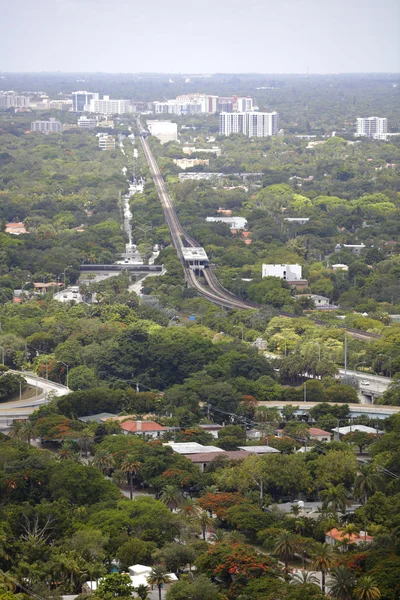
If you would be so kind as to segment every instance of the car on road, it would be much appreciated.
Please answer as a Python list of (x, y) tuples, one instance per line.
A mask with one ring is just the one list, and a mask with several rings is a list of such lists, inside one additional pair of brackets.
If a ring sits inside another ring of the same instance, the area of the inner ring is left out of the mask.
[(360, 385), (369, 386), (370, 384), (371, 383), (367, 380), (361, 380), (360, 383)]

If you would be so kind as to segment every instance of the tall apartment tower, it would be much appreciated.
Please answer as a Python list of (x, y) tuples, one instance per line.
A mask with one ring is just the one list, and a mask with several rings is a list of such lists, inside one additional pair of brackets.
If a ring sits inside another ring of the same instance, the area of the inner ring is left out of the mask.
[(97, 94), (97, 98), (92, 98), (85, 108), (88, 112), (102, 114), (104, 115), (121, 114), (132, 112), (131, 107), (130, 101), (125, 99), (110, 99), (108, 95), (103, 96), (103, 99), (99, 99)]
[(387, 133), (387, 118), (371, 117), (367, 118), (357, 118), (357, 127), (356, 136), (362, 136), (372, 138), (376, 136), (380, 136)]
[(227, 136), (236, 133), (241, 133), (250, 137), (266, 137), (278, 134), (279, 124), (279, 116), (277, 112), (268, 113), (256, 112), (227, 113), (223, 112), (220, 114), (219, 127), (219, 134)]
[(98, 99), (100, 94), (84, 91), (78, 91), (72, 92), (73, 108), (73, 112), (84, 112), (85, 108), (89, 104), (92, 99)]

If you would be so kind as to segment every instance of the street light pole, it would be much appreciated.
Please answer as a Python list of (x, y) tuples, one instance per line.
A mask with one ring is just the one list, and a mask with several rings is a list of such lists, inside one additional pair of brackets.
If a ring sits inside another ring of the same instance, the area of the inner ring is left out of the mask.
[(2, 352), (2, 364), (4, 367), (5, 361), (5, 352), (3, 347), (1, 345), (0, 348)]
[(345, 331), (344, 336), (344, 367), (345, 375), (347, 375), (347, 331)]
[(307, 400), (307, 382), (305, 379), (303, 387), (304, 389), (304, 402), (308, 401)]

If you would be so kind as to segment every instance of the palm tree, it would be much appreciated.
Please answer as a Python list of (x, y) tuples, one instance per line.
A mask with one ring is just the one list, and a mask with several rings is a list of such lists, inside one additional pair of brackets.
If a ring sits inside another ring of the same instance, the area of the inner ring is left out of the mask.
[(12, 439), (14, 439), (20, 441), (22, 440), (23, 422), (20, 420), (14, 420), (12, 423), (8, 432), (8, 436)]
[(20, 439), (27, 442), (30, 446), (31, 439), (35, 437), (36, 435), (36, 426), (34, 422), (29, 420), (26, 420), (21, 422), (20, 435)]
[(164, 565), (155, 565), (152, 569), (151, 574), (146, 578), (151, 586), (157, 586), (159, 591), (159, 600), (161, 600), (161, 592), (162, 586), (171, 582), (171, 579), (169, 575), (165, 570)]
[(120, 468), (121, 471), (128, 474), (129, 481), (130, 487), (130, 499), (133, 500), (133, 479), (139, 471), (141, 467), (141, 463), (133, 456), (126, 456), (122, 462)]
[(77, 458), (77, 454), (73, 451), (73, 446), (71, 442), (65, 441), (61, 445), (60, 449), (57, 454), (58, 454), (58, 458), (61, 460), (72, 460)]
[(110, 469), (114, 466), (114, 458), (112, 454), (108, 450), (104, 449), (97, 450), (94, 458), (92, 462), (93, 466), (99, 469), (101, 473), (103, 473)]
[(126, 474), (120, 469), (118, 469), (113, 472), (112, 479), (115, 484), (119, 487), (121, 487), (125, 484), (127, 479)]
[(186, 498), (182, 503), (180, 507), (180, 514), (190, 519), (191, 518), (198, 518), (202, 511), (198, 504), (197, 505), (196, 501), (191, 498)]
[(293, 558), (294, 554), (299, 551), (300, 547), (299, 543), (298, 538), (294, 533), (287, 530), (282, 530), (276, 539), (273, 549), (273, 553), (278, 555), (285, 565), (285, 571), (288, 572), (288, 563), (291, 558)]
[(377, 600), (381, 597), (381, 593), (375, 582), (372, 577), (366, 575), (361, 578), (358, 582), (354, 590), (354, 595), (357, 600)]
[(333, 568), (330, 574), (330, 578), (329, 583), (330, 590), (329, 594), (336, 600), (350, 600), (352, 596), (352, 592), (354, 588), (355, 580), (354, 576), (349, 569), (342, 565)]
[(87, 453), (94, 440), (94, 434), (92, 430), (88, 428), (86, 428), (81, 432), (80, 436), (77, 441), (80, 448), (81, 454), (81, 459), (84, 451), (86, 456), (88, 454)]
[(369, 464), (365, 464), (358, 467), (357, 473), (354, 484), (354, 493), (364, 500), (364, 504), (366, 504), (368, 497), (374, 493), (377, 488), (378, 478), (377, 474)]
[(134, 589), (135, 592), (141, 600), (146, 600), (148, 599), (148, 595), (149, 587), (144, 584), (140, 584), (135, 588)]
[(330, 545), (325, 543), (323, 544), (320, 543), (316, 545), (316, 549), (313, 556), (313, 560), (312, 567), (316, 570), (321, 571), (322, 577), (322, 590), (325, 594), (325, 586), (326, 574), (330, 568), (331, 569), (336, 566), (336, 553), (332, 549)]
[(216, 543), (220, 542), (224, 540), (226, 536), (226, 531), (221, 528), (216, 528), (213, 533), (210, 537), (209, 540), (215, 543)]
[(303, 570), (298, 572), (291, 576), (290, 584), (296, 585), (313, 584), (317, 584), (319, 587), (319, 581), (318, 577), (309, 571)]
[(160, 496), (160, 501), (164, 503), (172, 512), (179, 507), (182, 503), (183, 499), (181, 491), (177, 487), (173, 485), (166, 485), (163, 490)]
[(207, 511), (203, 511), (198, 517), (198, 522), (202, 530), (202, 535), (204, 542), (206, 539), (207, 528), (212, 524), (214, 520), (210, 517)]
[(344, 485), (340, 484), (336, 486), (329, 484), (328, 488), (320, 492), (320, 495), (323, 500), (323, 509), (327, 509), (330, 505), (332, 510), (335, 514), (339, 508), (344, 513), (349, 502), (349, 494)]

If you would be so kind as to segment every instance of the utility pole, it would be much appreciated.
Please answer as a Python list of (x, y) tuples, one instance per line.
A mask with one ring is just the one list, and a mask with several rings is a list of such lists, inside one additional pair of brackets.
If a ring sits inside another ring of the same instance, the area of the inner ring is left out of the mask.
[(308, 401), (307, 400), (307, 382), (305, 379), (304, 383), (304, 387), (303, 385), (304, 391), (304, 402)]

